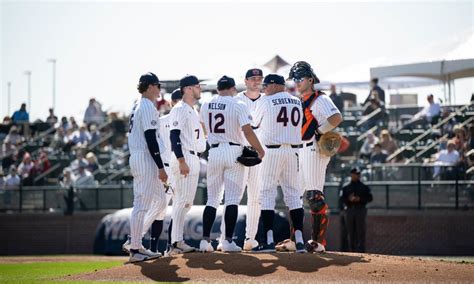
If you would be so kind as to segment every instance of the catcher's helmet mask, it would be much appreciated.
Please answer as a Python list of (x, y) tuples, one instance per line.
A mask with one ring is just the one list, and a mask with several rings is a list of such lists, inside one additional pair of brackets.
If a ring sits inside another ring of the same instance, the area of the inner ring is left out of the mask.
[(311, 78), (314, 80), (313, 84), (321, 83), (319, 79), (314, 72), (310, 64), (304, 61), (299, 61), (294, 64), (290, 70), (289, 76), (288, 80), (289, 79), (296, 81), (300, 81), (305, 78)]

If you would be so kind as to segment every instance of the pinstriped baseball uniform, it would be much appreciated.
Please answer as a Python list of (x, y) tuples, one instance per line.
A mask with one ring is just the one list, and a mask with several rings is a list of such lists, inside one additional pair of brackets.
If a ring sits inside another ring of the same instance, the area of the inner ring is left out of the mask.
[(171, 161), (170, 165), (174, 191), (172, 217), (173, 222), (171, 240), (172, 244), (183, 240), (184, 221), (187, 213), (193, 204), (194, 199), (198, 183), (200, 167), (200, 160), (198, 153), (204, 152), (206, 148), (206, 142), (202, 126), (200, 120), (199, 115), (195, 109), (183, 101), (181, 101), (173, 107), (170, 113), (170, 131), (175, 129), (180, 130), (180, 140), (184, 158), (190, 170), (189, 174), (185, 177), (180, 173), (179, 166), (179, 162), (173, 154), (171, 156)]
[(302, 109), (300, 100), (292, 96), (286, 92), (281, 92), (276, 94), (262, 97), (255, 112), (255, 123), (259, 128), (259, 137), (264, 145), (267, 147), (265, 159), (262, 162), (260, 172), (262, 179), (262, 185), (260, 193), (261, 210), (274, 210), (277, 194), (277, 188), (278, 184), (282, 187), (284, 195), (284, 200), (290, 211), (302, 207), (302, 194), (301, 179), (299, 175), (299, 149), (301, 142)]
[(131, 172), (134, 178), (133, 183), (133, 187), (134, 197), (132, 214), (130, 222), (131, 240), (131, 249), (139, 249), (142, 245), (142, 235), (144, 224), (145, 215), (151, 207), (153, 202), (158, 211), (163, 211), (166, 206), (166, 198), (163, 184), (159, 178), (158, 169), (154, 161), (149, 152), (144, 133), (148, 129), (159, 129), (160, 124), (159, 119), (159, 114), (154, 104), (150, 99), (142, 98), (136, 102), (130, 117), (130, 127), (128, 139), (128, 143), (130, 151), (130, 164)]
[[(257, 234), (260, 215), (259, 193), (260, 185), (260, 177), (259, 172), (260, 164), (246, 169), (246, 178), (244, 178), (246, 183), (247, 195), (246, 228), (246, 238), (255, 239), (256, 234)], [(259, 101), (263, 95), (262, 93), (256, 100), (251, 99), (245, 95), (245, 92), (241, 92), (235, 97), (246, 104), (253, 118), (255, 115), (255, 110)], [(225, 232), (225, 222), (222, 221), (221, 232)], [(256, 129), (255, 132), (258, 137), (258, 129)], [(249, 146), (247, 140), (245, 145)]]
[(251, 124), (251, 116), (246, 105), (233, 97), (216, 95), (210, 101), (202, 105), (200, 115), (208, 134), (208, 142), (211, 146), (209, 153), (207, 172), (207, 181), (208, 199), (206, 205), (215, 208), (219, 207), (223, 186), (225, 191), (225, 205), (239, 205), (243, 194), (244, 186), (245, 167), (236, 161), (237, 157), (242, 154), (242, 150), (246, 140), (241, 128), (245, 125)]
[[(316, 190), (323, 192), (325, 182), (325, 178), (327, 166), (331, 158), (320, 154), (314, 135), (310, 140), (303, 141), (303, 147), (301, 151), (301, 158), (302, 166), (301, 170), (303, 179), (303, 186), (304, 190)], [(326, 95), (320, 95), (314, 101), (310, 108), (312, 114), (318, 122), (324, 121), (331, 116), (340, 112), (334, 104), (332, 100)], [(313, 142), (312, 146), (307, 146), (307, 144)]]
[[(169, 137), (170, 135), (170, 114), (159, 117), (160, 124), (159, 133), (159, 137), (158, 142), (162, 160), (164, 164), (165, 170), (168, 175), (168, 179), (167, 183), (172, 186), (172, 177), (169, 164), (171, 157), (171, 146)], [(157, 207), (157, 203), (153, 201), (151, 208), (148, 212), (145, 217), (143, 232), (144, 236), (149, 229), (154, 220), (164, 220), (166, 213), (167, 206), (162, 211)], [(166, 193), (166, 205), (168, 205), (173, 195), (171, 190)]]

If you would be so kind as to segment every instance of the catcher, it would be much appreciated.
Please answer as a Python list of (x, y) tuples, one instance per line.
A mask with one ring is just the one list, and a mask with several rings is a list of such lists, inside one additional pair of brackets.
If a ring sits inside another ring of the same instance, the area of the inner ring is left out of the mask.
[[(303, 147), (300, 152), (302, 165), (301, 170), (301, 177), (303, 180), (303, 187), (306, 192), (305, 197), (311, 210), (312, 234), (312, 239), (307, 243), (306, 248), (308, 252), (325, 252), (326, 241), (325, 236), (328, 225), (327, 205), (325, 201), (323, 192), (325, 180), (326, 170), (328, 164), (331, 156), (335, 154), (341, 145), (341, 135), (333, 131), (342, 121), (342, 115), (330, 98), (321, 91), (315, 90), (314, 85), (320, 82), (312, 68), (307, 62), (300, 61), (294, 64), (290, 71), (289, 78), (296, 83), (296, 87), (302, 101), (303, 111), (303, 118), (302, 133)], [(276, 245), (277, 251), (288, 251), (295, 250), (295, 243), (291, 240), (286, 240)]]

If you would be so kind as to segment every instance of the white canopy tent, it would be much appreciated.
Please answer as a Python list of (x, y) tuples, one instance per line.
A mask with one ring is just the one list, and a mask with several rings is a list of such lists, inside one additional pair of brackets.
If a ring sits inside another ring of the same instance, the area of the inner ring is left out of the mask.
[(370, 69), (370, 76), (373, 78), (385, 79), (390, 78), (408, 77), (426, 78), (439, 81), (449, 88), (447, 94), (445, 88), (445, 99), (451, 103), (451, 87), (453, 80), (463, 78), (474, 77), (474, 59), (460, 59), (458, 60), (444, 60), (438, 61), (407, 64), (387, 66), (377, 67)]

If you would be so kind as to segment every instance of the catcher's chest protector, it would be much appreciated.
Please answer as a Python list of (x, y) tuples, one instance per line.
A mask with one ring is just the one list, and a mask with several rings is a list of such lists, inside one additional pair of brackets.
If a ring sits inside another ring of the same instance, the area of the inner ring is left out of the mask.
[(302, 104), (304, 116), (303, 117), (302, 136), (302, 140), (310, 140), (313, 136), (315, 133), (318, 126), (318, 122), (311, 112), (311, 107), (314, 102), (319, 96), (325, 94), (323, 93), (318, 91), (313, 93), (308, 97), (302, 99)]

